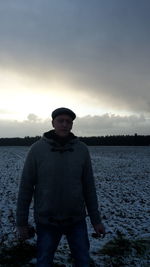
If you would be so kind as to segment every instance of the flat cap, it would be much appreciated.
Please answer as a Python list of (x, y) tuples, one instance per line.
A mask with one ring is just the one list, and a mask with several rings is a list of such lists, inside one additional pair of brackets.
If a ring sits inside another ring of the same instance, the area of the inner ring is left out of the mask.
[(76, 114), (71, 110), (67, 108), (63, 107), (55, 109), (52, 113), (52, 119), (54, 119), (58, 116), (64, 114), (69, 115), (72, 119), (73, 121), (76, 117)]

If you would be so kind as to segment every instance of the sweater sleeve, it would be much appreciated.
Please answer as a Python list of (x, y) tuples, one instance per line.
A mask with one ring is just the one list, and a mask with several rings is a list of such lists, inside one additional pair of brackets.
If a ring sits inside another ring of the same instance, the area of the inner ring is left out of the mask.
[(88, 214), (90, 218), (92, 225), (98, 224), (101, 222), (101, 218), (100, 213), (98, 209), (98, 202), (96, 192), (95, 183), (92, 166), (91, 160), (88, 149), (87, 151), (87, 155), (84, 167), (83, 174), (83, 179), (82, 177), (83, 185), (83, 190), (85, 201), (86, 206), (87, 208)]
[(32, 150), (31, 148), (26, 158), (22, 173), (21, 178), (19, 189), (18, 197), (17, 202), (16, 222), (16, 225), (19, 226), (24, 226), (28, 225), (28, 222), (29, 208), (32, 198), (34, 190), (35, 181), (36, 175), (36, 171), (35, 160), (33, 156)]

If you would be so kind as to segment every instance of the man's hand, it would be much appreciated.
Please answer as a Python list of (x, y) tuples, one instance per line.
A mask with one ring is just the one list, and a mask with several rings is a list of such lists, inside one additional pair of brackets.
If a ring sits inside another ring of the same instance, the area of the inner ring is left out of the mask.
[(94, 229), (96, 233), (97, 234), (93, 234), (93, 237), (101, 237), (101, 235), (104, 239), (105, 235), (105, 228), (103, 224), (101, 223), (99, 224), (93, 225)]
[(31, 239), (29, 238), (34, 237), (35, 233), (35, 229), (33, 227), (29, 226), (19, 226), (17, 227), (18, 235), (19, 239), (22, 240)]

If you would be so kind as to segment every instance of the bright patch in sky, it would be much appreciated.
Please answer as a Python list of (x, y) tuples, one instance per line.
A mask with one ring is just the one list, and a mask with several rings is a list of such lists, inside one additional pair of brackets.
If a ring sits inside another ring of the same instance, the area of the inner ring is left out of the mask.
[(83, 117), (88, 115), (95, 116), (95, 115), (99, 116), (105, 114), (111, 114), (123, 116), (129, 116), (132, 114), (125, 110), (119, 110), (114, 108), (107, 102), (106, 104), (103, 100), (101, 103), (99, 98), (94, 98), (82, 91), (76, 90), (75, 86), (64, 81), (60, 80), (51, 80), (48, 82), (44, 82), (39, 79), (37, 80), (19, 73), (0, 69), (0, 95), (1, 93), (0, 102), (0, 119), (7, 120), (16, 120), (21, 121), (26, 120), (29, 114), (35, 114), (39, 118), (44, 120), (45, 119), (50, 118), (52, 111), (57, 108), (62, 106), (67, 107), (74, 110), (78, 117)]
[(60, 85), (54, 82), (47, 88), (42, 88), (42, 84), (37, 84), (37, 82), (30, 80), (26, 77), (23, 77), (16, 73), (0, 71), (0, 80), (1, 96), (0, 101), (1, 111), (4, 110), (1, 114), (1, 118), (6, 119), (11, 119), (22, 120), (26, 119), (29, 113), (34, 113), (43, 119), (49, 116), (52, 110), (60, 106), (71, 106), (73, 101), (72, 100), (72, 95), (67, 93), (63, 87), (62, 84)]
[(39, 83), (32, 79), (14, 72), (0, 70), (0, 86), (1, 94), (0, 103), (1, 111), (0, 118), (3, 119), (24, 120), (27, 119), (28, 114), (33, 113), (42, 119), (48, 118), (53, 110), (58, 107), (65, 106), (70, 108), (74, 110), (79, 117), (89, 115), (99, 115), (111, 112), (104, 105), (98, 106), (98, 103), (90, 98), (89, 96), (82, 92), (76, 92), (74, 88), (70, 88), (72, 86), (61, 82), (53, 81), (49, 84), (45, 84)]

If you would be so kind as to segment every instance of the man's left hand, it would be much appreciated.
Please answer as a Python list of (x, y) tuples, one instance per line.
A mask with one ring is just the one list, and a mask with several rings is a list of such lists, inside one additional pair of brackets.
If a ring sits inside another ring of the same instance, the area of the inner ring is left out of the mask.
[(101, 237), (101, 235), (104, 239), (106, 233), (105, 232), (105, 228), (103, 224), (101, 223), (99, 224), (93, 225), (94, 229), (96, 233), (97, 237)]

